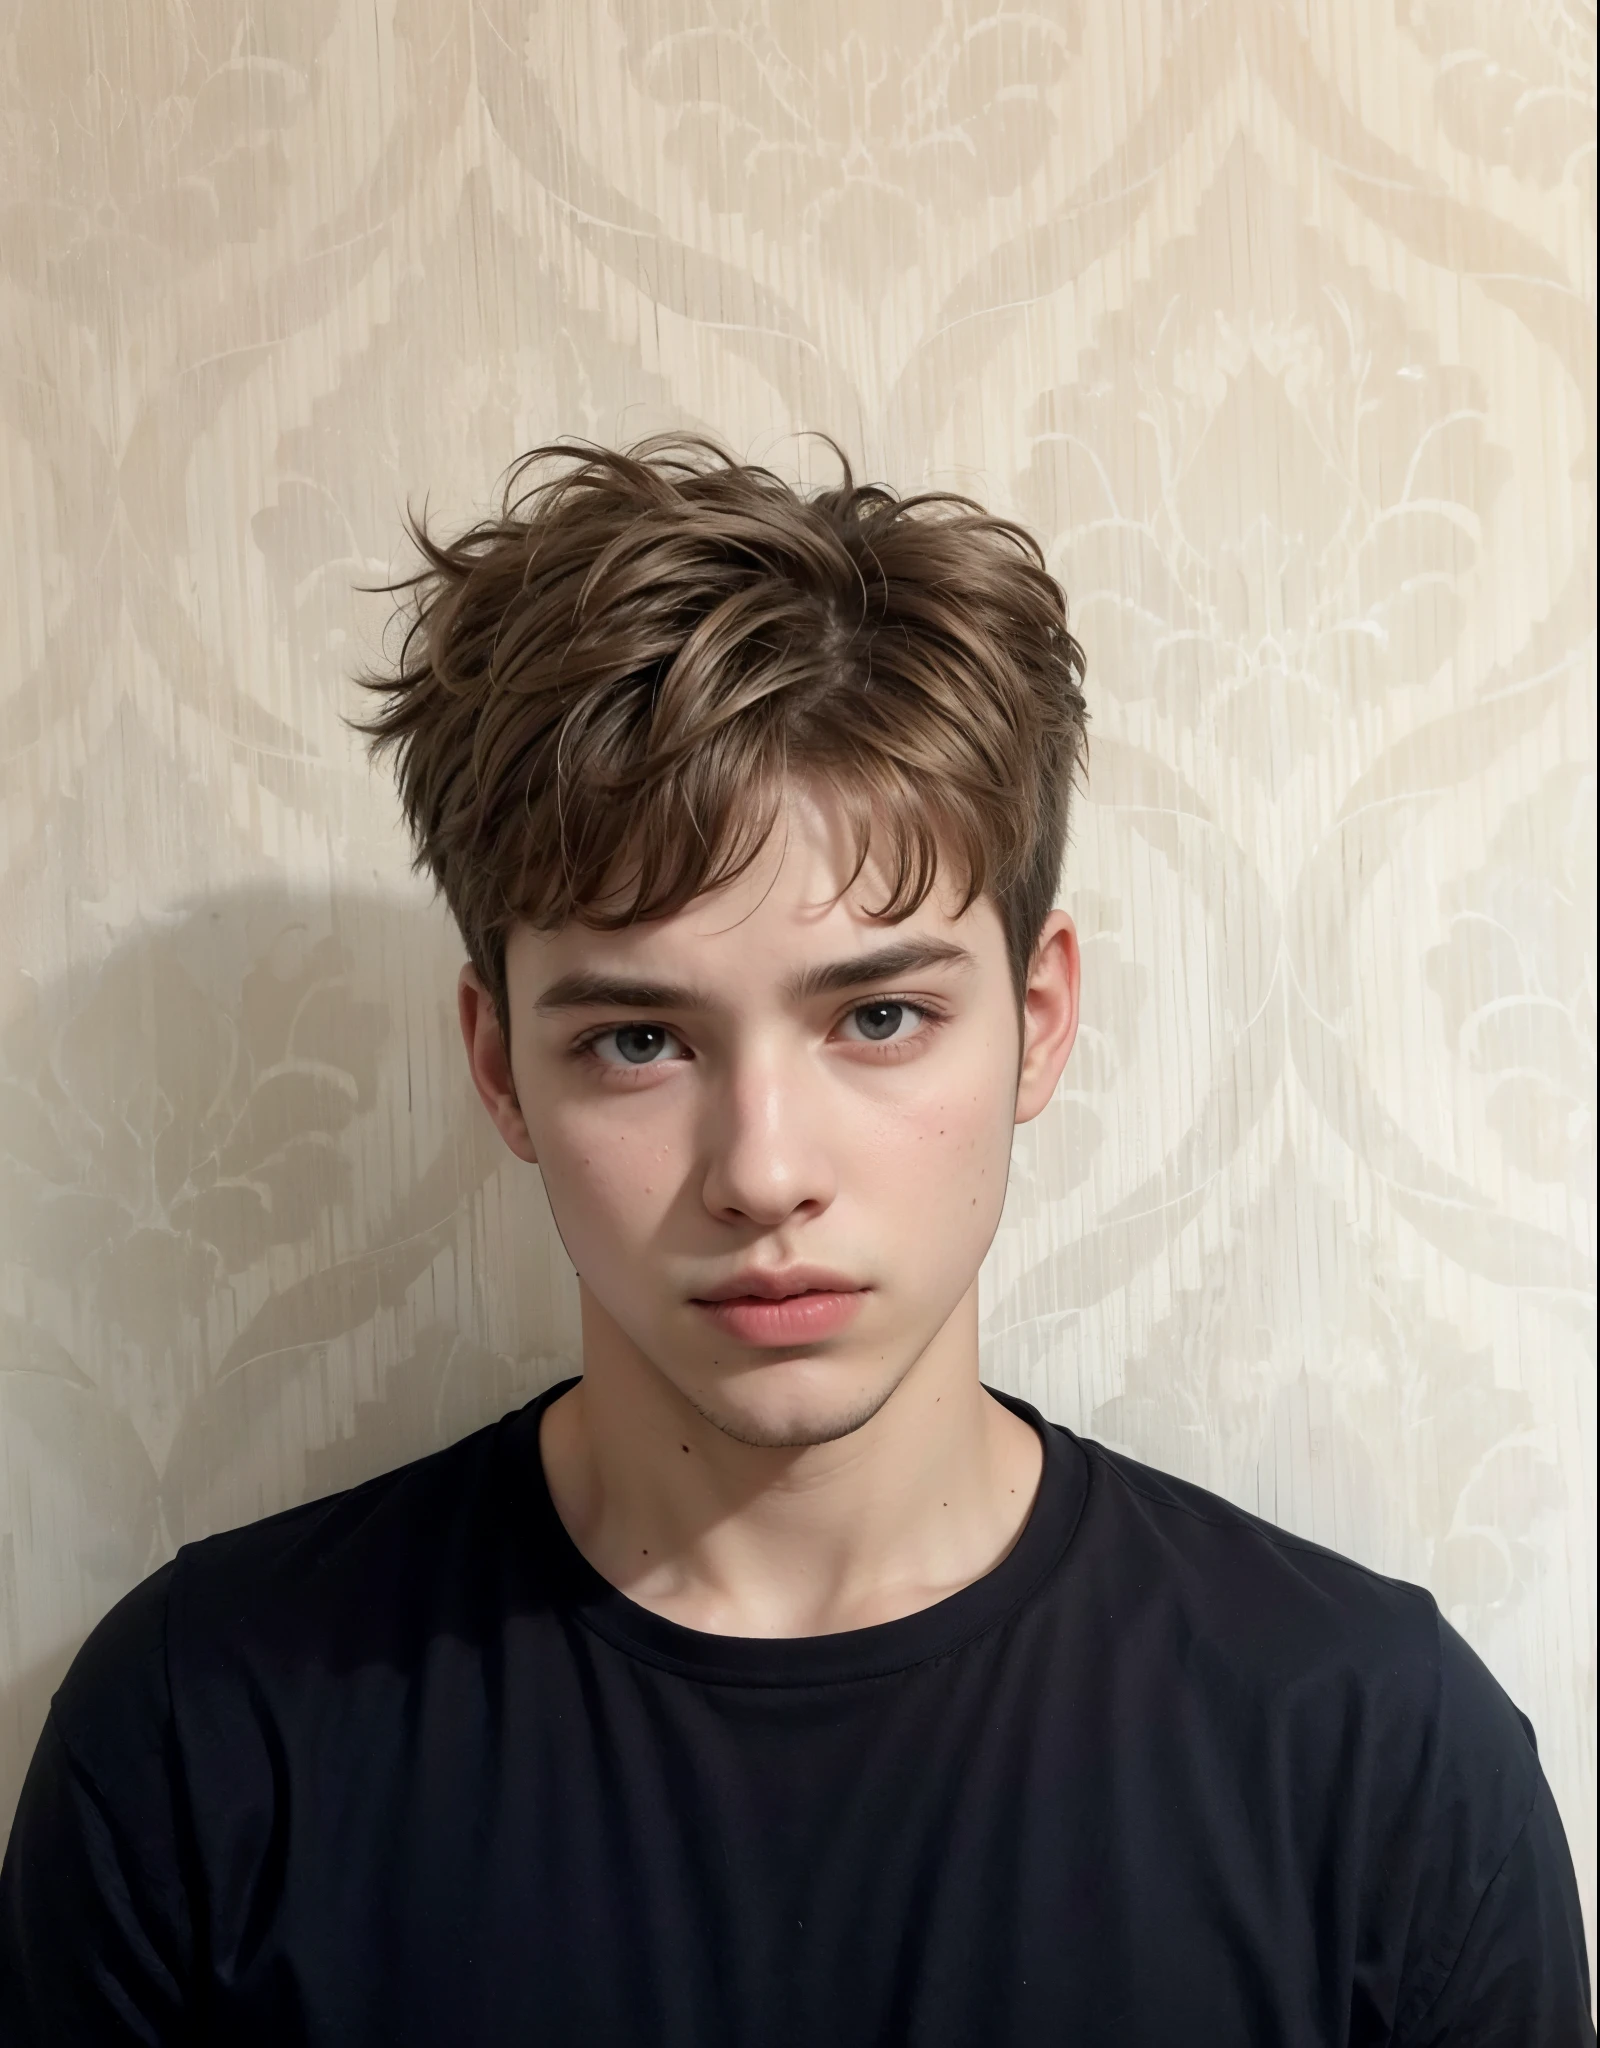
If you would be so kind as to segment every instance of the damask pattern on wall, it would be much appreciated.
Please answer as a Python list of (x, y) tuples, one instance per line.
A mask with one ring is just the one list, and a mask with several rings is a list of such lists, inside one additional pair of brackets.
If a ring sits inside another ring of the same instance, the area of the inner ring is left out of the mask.
[(457, 940), (408, 869), (393, 799), (341, 722), (386, 624), (371, 586), (404, 562), (404, 506), (466, 517), (528, 444), (691, 426), (802, 476), (827, 474), (831, 433), (866, 474), (971, 491), (1040, 533), (1090, 655), (1091, 754), (1061, 893), (1084, 939), (1084, 1029), (1055, 1105), (1018, 1135), (1008, 1208), (984, 1277), (985, 1371), (1065, 1421), (1435, 1592), (1536, 1724), (1593, 1916), (1595, 1755), (1595, 19), (1587, 0), (756, 0), (192, 0), (14, 0), (0, 11), (0, 744), (6, 903), (0, 989), (0, 1814), (7, 1814), (51, 1691), (95, 1618), (182, 1541), (345, 1485), (464, 1434), (576, 1365), (575, 1288), (533, 1172), (501, 1151), (469, 1089), (452, 1021)]

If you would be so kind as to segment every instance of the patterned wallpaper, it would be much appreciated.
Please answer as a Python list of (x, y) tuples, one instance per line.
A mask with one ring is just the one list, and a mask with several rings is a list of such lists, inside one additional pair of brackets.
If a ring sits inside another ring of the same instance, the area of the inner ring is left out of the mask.
[(457, 942), (408, 870), (392, 795), (339, 722), (386, 614), (358, 589), (399, 562), (405, 500), (465, 516), (531, 441), (697, 425), (800, 475), (828, 467), (808, 429), (836, 434), (868, 473), (971, 490), (1042, 534), (1091, 657), (1092, 758), (1062, 891), (1085, 937), (1085, 1027), (1053, 1111), (1020, 1134), (1008, 1210), (984, 1278), (986, 1370), (1056, 1416), (1434, 1591), (1535, 1721), (1593, 1913), (1595, 1384), (1595, 23), (1587, 0), (194, 0), (12, 0), (0, 10), (0, 711), (5, 909), (0, 1010), (0, 1817), (72, 1650), (107, 1604), (186, 1539), (341, 1486), (464, 1433), (575, 1361), (575, 1293), (533, 1173), (502, 1153), (468, 1089), (450, 1008)]

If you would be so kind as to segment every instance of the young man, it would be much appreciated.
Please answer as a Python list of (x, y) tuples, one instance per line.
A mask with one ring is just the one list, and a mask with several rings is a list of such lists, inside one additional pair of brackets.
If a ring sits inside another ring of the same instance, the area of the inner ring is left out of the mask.
[(1071, 918), (1053, 907), (1084, 723), (1081, 655), (1035, 546), (970, 504), (843, 486), (810, 499), (699, 444), (649, 444), (629, 455), (570, 451), (497, 520), (427, 554), (415, 622), (371, 733), (396, 751), (407, 819), (466, 939), (459, 1011), (475, 1083), (512, 1153), (539, 1168), (582, 1287), (584, 1374), (451, 1449), (346, 1493), (184, 1549), (97, 1628), (52, 1704), (0, 1881), (0, 2038), (22, 2044), (466, 2044), (1006, 2048), (1011, 2044), (1566, 2044), (1593, 2037), (1574, 1876), (1528, 1726), (1428, 1598), (1072, 1435), (978, 1380), (977, 1272), (1000, 1215), (1012, 1128), (1047, 1105), (1078, 1023), (1079, 959)]

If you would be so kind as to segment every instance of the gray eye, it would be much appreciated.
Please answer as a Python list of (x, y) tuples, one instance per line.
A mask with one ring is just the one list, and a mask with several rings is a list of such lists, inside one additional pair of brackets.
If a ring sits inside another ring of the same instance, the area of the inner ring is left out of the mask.
[(863, 1037), (872, 1042), (886, 1041), (894, 1037), (907, 1013), (907, 1005), (893, 1002), (880, 1002), (861, 1006), (854, 1011), (853, 1015)]
[(633, 1065), (651, 1064), (667, 1044), (669, 1035), (663, 1026), (650, 1024), (619, 1027), (611, 1036), (618, 1052), (624, 1062)]

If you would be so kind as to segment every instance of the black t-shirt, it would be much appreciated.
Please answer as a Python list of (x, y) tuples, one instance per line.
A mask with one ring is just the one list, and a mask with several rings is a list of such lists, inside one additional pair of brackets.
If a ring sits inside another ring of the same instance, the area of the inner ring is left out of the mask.
[(843, 1634), (779, 1640), (713, 1637), (653, 1616), (598, 1578), (563, 1531), (543, 1480), (537, 1426), (555, 1391), (455, 1447), (340, 1495), (185, 1548), (100, 1624), (53, 1701), (0, 1877), (0, 2039), (10, 2048), (82, 2042), (448, 2048), (467, 2043), (698, 2048), (972, 2048), (1374, 2043), (1571, 2044), (1594, 2037), (1571, 1863), (1527, 1725), (1425, 1592), (1384, 1578), (1014, 1407), (1045, 1441), (1042, 1487), (1021, 1538), (994, 1572), (921, 1613)]

